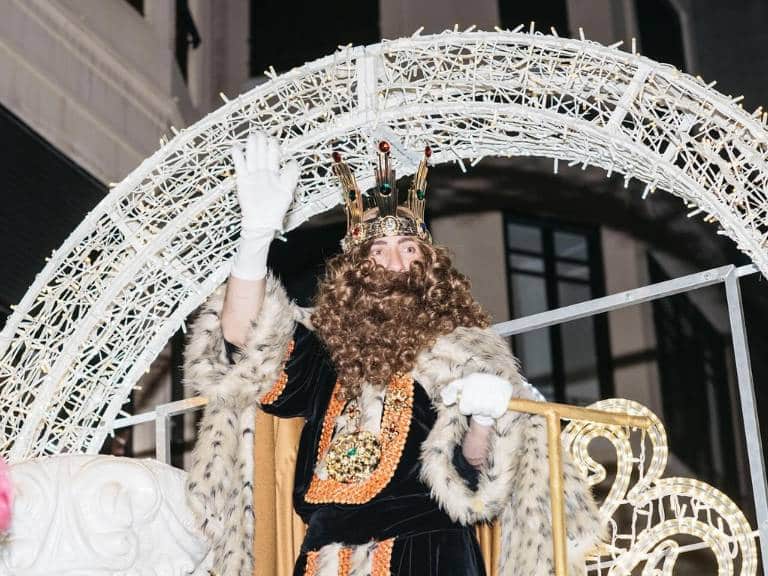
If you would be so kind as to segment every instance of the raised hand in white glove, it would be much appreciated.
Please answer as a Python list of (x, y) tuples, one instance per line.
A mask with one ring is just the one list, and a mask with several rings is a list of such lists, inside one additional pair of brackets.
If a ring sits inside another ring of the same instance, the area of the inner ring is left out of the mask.
[(489, 426), (506, 412), (512, 395), (513, 388), (511, 383), (505, 379), (491, 374), (474, 373), (465, 377), (452, 381), (441, 390), (441, 396), (445, 405), (450, 406), (458, 402), (459, 411), (465, 415), (471, 415), (473, 420), (482, 425)]
[(284, 218), (292, 202), (299, 175), (299, 167), (295, 161), (288, 162), (280, 171), (280, 148), (276, 139), (268, 136), (262, 131), (249, 134), (246, 143), (245, 156), (238, 146), (233, 147), (232, 156), (235, 168), (237, 191), (242, 217), (241, 234), (239, 248), (231, 270), (233, 276), (246, 280), (257, 280), (265, 277), (268, 249), (276, 231), (282, 231)]

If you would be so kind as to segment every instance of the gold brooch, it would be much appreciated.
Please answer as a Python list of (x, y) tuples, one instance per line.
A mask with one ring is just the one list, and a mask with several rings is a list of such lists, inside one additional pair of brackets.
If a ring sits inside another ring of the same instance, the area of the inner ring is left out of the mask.
[(334, 439), (328, 451), (326, 458), (326, 469), (329, 477), (337, 482), (346, 483), (358, 482), (367, 479), (377, 467), (381, 457), (381, 447), (377, 438), (373, 433), (364, 430), (347, 434), (343, 434)]

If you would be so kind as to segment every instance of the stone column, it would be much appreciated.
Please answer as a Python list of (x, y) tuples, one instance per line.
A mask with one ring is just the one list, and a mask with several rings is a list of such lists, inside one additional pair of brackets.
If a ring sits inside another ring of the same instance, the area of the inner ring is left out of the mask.
[[(622, 308), (608, 313), (611, 355), (616, 365), (613, 373), (616, 397), (627, 398), (638, 401), (657, 414), (664, 414), (657, 366), (653, 354), (646, 358), (656, 347), (655, 331), (651, 305), (643, 304)], [(647, 285), (649, 281), (645, 246), (626, 234), (606, 227), (601, 227), (601, 234), (606, 290), (607, 295)], [(625, 364), (621, 359), (628, 359)]]
[(417, 2), (410, 0), (379, 0), (381, 38), (392, 39), (413, 34), (420, 27), (424, 27), (424, 34), (440, 32), (457, 24), (461, 30), (473, 25), (484, 30), (493, 30), (499, 21), (497, 0), (475, 0), (468, 2), (461, 0), (425, 0)]
[(176, 4), (175, 0), (144, 0), (144, 7), (145, 18), (152, 28), (159, 39), (173, 52), (175, 52), (176, 10)]
[(190, 51), (188, 58), (188, 84), (192, 99), (199, 111), (206, 113), (221, 105), (220, 92), (231, 98), (236, 96), (245, 90), (249, 75), (250, 47), (249, 43), (250, 25), (250, 3), (246, 0), (229, 0), (225, 3), (213, 3), (208, 0), (190, 0), (189, 7), (202, 40), (201, 45), (196, 49)]
[(586, 38), (605, 44), (611, 44), (624, 39), (626, 50), (631, 50), (631, 38), (638, 36), (636, 20), (634, 13), (633, 0), (567, 0), (567, 6), (570, 35), (575, 38), (579, 38), (579, 28), (583, 29)]
[(510, 315), (508, 299), (503, 228), (503, 217), (500, 211), (455, 215), (432, 219), (431, 228), (436, 243), (447, 246), (452, 252), (454, 263), (459, 271), (466, 275), (472, 283), (472, 292), (476, 299), (492, 317), (494, 323), (508, 320)]

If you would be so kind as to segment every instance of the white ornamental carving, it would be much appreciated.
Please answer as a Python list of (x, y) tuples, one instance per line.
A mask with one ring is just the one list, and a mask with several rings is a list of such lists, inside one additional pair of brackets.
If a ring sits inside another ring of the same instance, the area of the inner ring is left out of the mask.
[(0, 574), (18, 576), (102, 576), (176, 576), (208, 573), (203, 565), (209, 547), (196, 527), (192, 516), (186, 505), (184, 489), (185, 472), (153, 460), (139, 460), (106, 456), (66, 455), (27, 461), (12, 466), (11, 474), (15, 495), (12, 526), (6, 541), (0, 549)]

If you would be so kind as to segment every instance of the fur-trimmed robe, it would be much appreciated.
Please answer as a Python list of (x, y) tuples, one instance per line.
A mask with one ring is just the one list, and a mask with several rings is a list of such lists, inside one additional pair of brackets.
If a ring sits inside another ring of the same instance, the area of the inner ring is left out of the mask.
[[(496, 421), (491, 434), (490, 459), (481, 472), (477, 491), (469, 489), (451, 462), (455, 446), (460, 445), (468, 427), (468, 419), (459, 413), (456, 405), (447, 408), (440, 399), (440, 389), (453, 380), (475, 372), (491, 373), (505, 378), (513, 384), (515, 397), (539, 400), (542, 396), (519, 375), (517, 362), (503, 339), (489, 329), (459, 328), (419, 354), (412, 376), (427, 391), (439, 416), (421, 450), (421, 476), (440, 505), (453, 520), (467, 525), (501, 518), (502, 538), (499, 572), (502, 576), (545, 576), (553, 573), (546, 428), (543, 417), (509, 412)], [(279, 282), (270, 275), (260, 316), (252, 325), (243, 350), (234, 366), (228, 361), (220, 323), (225, 287), (219, 287), (206, 303), (192, 327), (185, 353), (185, 378), (188, 385), (208, 399), (188, 479), (188, 499), (213, 547), (215, 573), (250, 575), (252, 570), (253, 511), (252, 504), (254, 408), (280, 375), (286, 351), (297, 321), (306, 324), (307, 312), (291, 303)], [(599, 513), (586, 484), (565, 454), (564, 463), (568, 540), (569, 574), (583, 574), (583, 554), (596, 543), (600, 530)]]

